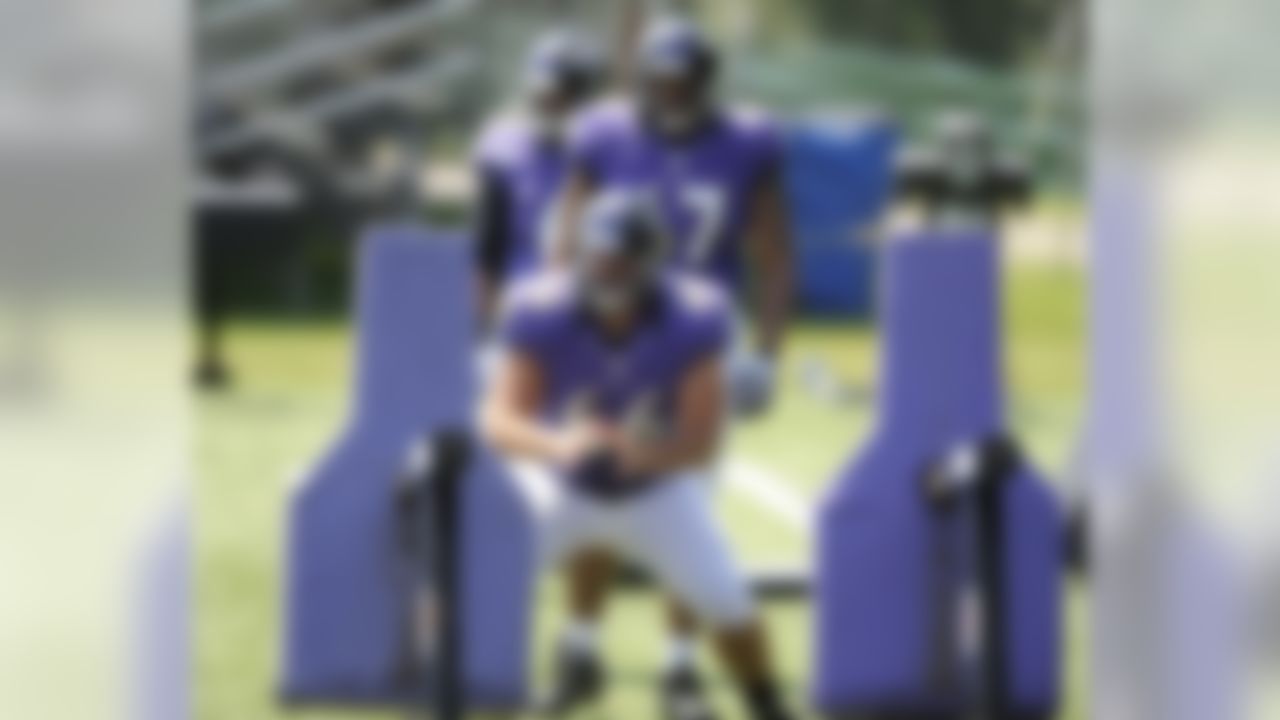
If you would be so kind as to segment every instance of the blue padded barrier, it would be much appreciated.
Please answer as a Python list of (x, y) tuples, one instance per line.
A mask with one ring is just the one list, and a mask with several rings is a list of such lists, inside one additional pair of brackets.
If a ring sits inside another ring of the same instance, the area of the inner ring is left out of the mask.
[[(372, 227), (361, 240), (358, 274), (357, 363), (354, 412), (343, 434), (305, 477), (293, 500), (289, 525), (283, 695), (287, 701), (300, 704), (395, 705), (407, 699), (397, 677), (409, 624), (397, 556), (394, 522), (394, 486), (410, 443), (436, 430), (469, 426), (475, 389), (471, 351), (474, 329), (470, 264), (466, 243), (410, 224)], [(479, 709), (512, 709), (524, 703), (532, 557), (531, 527), (500, 462), (480, 447), (464, 480), (462, 579), (464, 674), (469, 702)]]
[[(900, 239), (885, 248), (879, 313), (884, 331), (880, 404), (876, 427), (868, 444), (839, 472), (819, 511), (813, 697), (816, 707), (835, 716), (852, 713), (950, 715), (968, 702), (960, 687), (938, 683), (938, 582), (946, 582), (936, 551), (955, 529), (938, 520), (922, 497), (919, 480), (923, 471), (958, 443), (1005, 432), (1001, 360), (998, 261), (995, 241), (982, 234), (953, 237), (914, 236)], [(1055, 498), (1032, 469), (1024, 467), (1003, 485), (1002, 510), (1007, 543), (1003, 544), (1005, 658), (1010, 672), (1005, 680), (1010, 706), (1023, 717), (1045, 717), (1057, 704), (1059, 676), (1061, 524)]]

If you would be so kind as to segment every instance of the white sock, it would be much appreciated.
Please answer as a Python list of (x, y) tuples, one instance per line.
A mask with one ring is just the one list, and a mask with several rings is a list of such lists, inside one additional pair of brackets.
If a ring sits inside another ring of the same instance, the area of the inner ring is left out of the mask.
[(668, 672), (690, 670), (696, 667), (697, 657), (697, 650), (694, 636), (672, 636), (668, 641), (665, 668)]
[(591, 622), (576, 620), (566, 626), (561, 635), (561, 640), (565, 649), (576, 655), (589, 657), (596, 655), (598, 647), (598, 637), (597, 626)]

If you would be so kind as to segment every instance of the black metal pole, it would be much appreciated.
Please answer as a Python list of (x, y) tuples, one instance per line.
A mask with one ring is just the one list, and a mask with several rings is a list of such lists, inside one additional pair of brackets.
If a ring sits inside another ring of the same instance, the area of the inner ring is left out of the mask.
[(432, 718), (436, 720), (463, 720), (466, 710), (464, 662), (462, 534), (464, 530), (464, 483), (469, 460), (469, 444), (466, 432), (445, 429), (410, 446), (397, 497), (397, 538), (405, 622), (397, 679), (411, 718)]
[(983, 690), (984, 715), (993, 720), (1008, 720), (1012, 717), (1008, 689), (1007, 629), (1009, 624), (1007, 614), (1006, 533), (1004, 513), (1005, 488), (1012, 472), (1017, 472), (1017, 464), (1010, 444), (1003, 440), (992, 440), (984, 450), (983, 476), (979, 481), (975, 499), (977, 510), (977, 541), (979, 557), (979, 579), (982, 597)]
[(955, 575), (954, 552), (947, 529), (955, 523), (966, 526), (963, 543), (973, 542), (972, 576), (975, 582), (981, 631), (973, 673), (965, 673), (973, 690), (959, 693), (961, 717), (975, 717), (984, 720), (1010, 720), (1014, 717), (1009, 698), (1008, 625), (1006, 555), (1005, 486), (1021, 465), (1017, 448), (1006, 438), (994, 437), (959, 447), (928, 468), (924, 476), (924, 490), (937, 522), (934, 557), (933, 650), (928, 671), (934, 689), (945, 694), (959, 691), (960, 674), (956, 665), (965, 661), (961, 653), (958, 613), (963, 611), (965, 578)]
[(451, 430), (439, 433), (435, 439), (436, 459), (434, 476), (431, 483), (435, 512), (432, 524), (435, 532), (434, 555), (431, 561), (435, 568), (437, 581), (438, 640), (436, 660), (432, 679), (435, 720), (462, 720), (465, 716), (466, 695), (464, 685), (463, 665), (465, 661), (463, 636), (464, 608), (461, 589), (462, 576), (461, 565), (463, 522), (463, 479), (469, 459), (469, 443), (465, 432)]

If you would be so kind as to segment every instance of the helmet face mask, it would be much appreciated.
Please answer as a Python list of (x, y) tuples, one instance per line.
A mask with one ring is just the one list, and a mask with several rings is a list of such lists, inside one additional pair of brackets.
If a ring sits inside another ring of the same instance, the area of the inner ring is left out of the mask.
[(679, 19), (664, 19), (649, 28), (642, 42), (638, 62), (638, 94), (642, 110), (647, 118), (659, 131), (669, 134), (684, 134), (696, 129), (713, 111), (717, 60), (715, 50), (696, 26)]
[(557, 135), (567, 119), (575, 110), (594, 97), (602, 82), (604, 72), (602, 55), (593, 44), (575, 33), (560, 31), (542, 37), (534, 44), (527, 62), (523, 86), (523, 93), (536, 121), (545, 134)]
[(586, 308), (592, 315), (600, 317), (614, 317), (628, 313), (636, 307), (648, 288), (648, 284), (633, 263), (623, 263), (615, 260), (596, 264), (589, 273), (585, 273), (581, 279), (582, 298)]
[(693, 131), (710, 115), (713, 106), (708, 89), (694, 79), (686, 76), (666, 75), (650, 75), (642, 79), (641, 95), (644, 112), (656, 128), (665, 134), (680, 135)]
[(574, 268), (579, 294), (584, 307), (592, 315), (609, 318), (627, 314), (637, 309), (657, 284), (666, 239), (653, 204), (646, 197), (633, 192), (615, 191), (602, 193), (593, 200), (584, 214)]

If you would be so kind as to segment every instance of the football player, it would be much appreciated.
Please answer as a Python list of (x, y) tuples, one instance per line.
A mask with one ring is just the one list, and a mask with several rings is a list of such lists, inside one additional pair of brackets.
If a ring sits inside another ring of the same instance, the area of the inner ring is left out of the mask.
[[(732, 312), (720, 288), (702, 278), (662, 268), (666, 239), (657, 209), (646, 197), (620, 191), (597, 194), (585, 209), (572, 264), (521, 280), (506, 297), (500, 333), (504, 351), (481, 408), (481, 426), (488, 441), (518, 462), (517, 474), (534, 510), (543, 563), (560, 564), (584, 550), (597, 549), (634, 560), (691, 609), (713, 633), (723, 662), (740, 686), (751, 719), (780, 720), (789, 717), (775, 682), (767, 645), (748, 584), (713, 513), (707, 474), (714, 463), (724, 417), (722, 359), (732, 333)], [(564, 660), (593, 695), (600, 687), (599, 667), (583, 655), (571, 654)]]
[(761, 111), (720, 105), (715, 98), (719, 59), (714, 47), (696, 25), (679, 18), (663, 18), (648, 26), (633, 65), (634, 90), (628, 97), (607, 100), (585, 111), (575, 125), (570, 153), (572, 166), (565, 191), (563, 232), (558, 235), (557, 255), (562, 258), (572, 254), (574, 221), (587, 198), (598, 188), (626, 188), (653, 194), (675, 241), (668, 257), (674, 265), (711, 278), (724, 285), (750, 323), (753, 338), (730, 366), (730, 399), (737, 414), (750, 416), (766, 409), (772, 397), (775, 364), (788, 318), (792, 286), (789, 230), (782, 184), (782, 151), (774, 124)]
[(556, 224), (556, 200), (559, 196), (567, 170), (566, 131), (571, 115), (595, 94), (603, 81), (604, 65), (600, 51), (586, 37), (563, 29), (543, 36), (533, 45), (526, 64), (520, 104), (489, 122), (476, 145), (475, 162), (479, 195), (475, 244), (481, 318), (487, 324), (503, 286), (516, 277), (540, 266), (551, 230)]
[[(789, 231), (781, 180), (782, 154), (777, 134), (769, 119), (757, 111), (723, 106), (715, 98), (719, 59), (715, 48), (695, 25), (678, 18), (664, 18), (648, 26), (632, 65), (633, 91), (626, 97), (606, 100), (584, 111), (575, 125), (564, 205), (565, 222), (556, 251), (562, 260), (573, 256), (575, 221), (595, 192), (620, 188), (651, 196), (674, 240), (667, 253), (669, 264), (719, 283), (732, 299), (737, 315), (747, 319), (751, 334), (740, 333), (726, 366), (727, 402), (737, 416), (752, 416), (767, 410), (772, 398), (776, 363), (788, 317), (792, 278)], [(696, 668), (696, 626), (689, 612), (674, 602), (670, 609), (671, 631), (663, 693), (671, 717), (706, 718), (710, 713), (693, 710), (703, 704)], [(602, 553), (586, 553), (577, 559), (571, 571), (570, 601), (575, 618), (561, 643), (591, 658), (597, 626), (613, 571), (612, 558)], [(560, 679), (564, 705), (573, 705), (576, 689), (571, 673)]]

